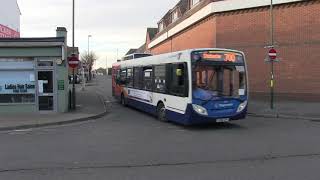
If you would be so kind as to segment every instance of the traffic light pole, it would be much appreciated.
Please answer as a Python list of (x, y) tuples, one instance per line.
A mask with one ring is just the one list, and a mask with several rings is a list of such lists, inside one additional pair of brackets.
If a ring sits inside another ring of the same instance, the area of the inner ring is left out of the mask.
[[(271, 60), (271, 72), (270, 89), (270, 108), (273, 109), (274, 109), (274, 60)], [(273, 5), (273, 0), (271, 0), (270, 9), (271, 28), (270, 35), (271, 33), (271, 48), (274, 48), (274, 22)]]

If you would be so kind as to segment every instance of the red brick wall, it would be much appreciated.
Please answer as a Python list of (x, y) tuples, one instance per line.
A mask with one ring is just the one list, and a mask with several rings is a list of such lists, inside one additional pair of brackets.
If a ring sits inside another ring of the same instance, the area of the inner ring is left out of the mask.
[[(317, 49), (320, 50), (320, 2), (307, 2), (277, 6), (274, 11), (275, 21), (275, 40), (281, 61), (275, 65), (276, 85), (276, 92), (282, 94), (320, 94), (320, 77), (318, 77), (320, 66), (320, 54), (317, 54)], [(269, 90), (270, 68), (270, 64), (263, 61), (266, 56), (267, 50), (263, 48), (270, 42), (270, 17), (268, 8), (261, 8), (257, 9), (247, 10), (230, 13), (220, 14), (217, 18), (217, 46), (238, 49), (246, 53), (249, 67), (250, 77), (250, 83), (251, 91), (256, 92), (266, 92)]]
[(216, 19), (213, 17), (209, 17), (195, 25), (180, 33), (162, 43), (154, 48), (150, 49), (153, 54), (160, 54), (168, 52), (173, 52), (188, 49), (197, 48), (201, 48), (214, 47), (216, 42), (215, 43), (216, 37), (215, 28), (216, 22), (215, 24)]
[[(246, 53), (249, 68), (250, 84), (250, 88), (251, 92), (258, 92), (265, 93), (269, 92), (270, 64), (263, 62), (267, 54), (267, 49), (263, 48), (270, 43), (270, 29), (269, 8), (257, 8), (253, 9), (223, 13), (214, 15), (200, 22), (161, 44), (151, 49), (152, 53), (157, 54), (193, 48), (212, 47), (229, 48), (241, 50)], [(276, 85), (276, 93), (284, 95), (294, 94), (307, 95), (320, 95), (320, 20), (320, 1), (308, 1), (306, 2), (281, 5), (275, 7), (275, 40), (278, 45), (278, 55), (282, 60), (275, 65)]]

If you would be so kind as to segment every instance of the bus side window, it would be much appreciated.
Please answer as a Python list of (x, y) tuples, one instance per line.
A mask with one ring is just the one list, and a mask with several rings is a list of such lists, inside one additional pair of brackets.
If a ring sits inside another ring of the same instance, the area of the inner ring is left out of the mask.
[(143, 70), (143, 87), (141, 87), (145, 90), (151, 91), (152, 89), (153, 81), (152, 79), (153, 75), (153, 71), (152, 67), (144, 67)]
[(169, 92), (170, 94), (179, 96), (186, 97), (188, 96), (188, 81), (187, 64), (185, 63), (181, 63), (177, 64), (170, 64), (169, 69), (169, 78), (170, 82), (169, 87)]
[(127, 71), (127, 76), (126, 80), (128, 87), (133, 87), (133, 69), (132, 68), (128, 68)]
[(135, 67), (134, 70), (134, 75), (133, 79), (134, 79), (133, 83), (133, 87), (136, 89), (141, 89), (142, 80), (141, 73), (141, 68), (139, 67)]
[(156, 92), (162, 93), (166, 93), (167, 89), (166, 74), (166, 66), (164, 65), (158, 65), (154, 66), (154, 77), (153, 82), (154, 80), (153, 87), (153, 91)]
[(121, 69), (120, 73), (119, 84), (121, 85), (125, 85), (126, 83), (127, 70), (125, 69)]

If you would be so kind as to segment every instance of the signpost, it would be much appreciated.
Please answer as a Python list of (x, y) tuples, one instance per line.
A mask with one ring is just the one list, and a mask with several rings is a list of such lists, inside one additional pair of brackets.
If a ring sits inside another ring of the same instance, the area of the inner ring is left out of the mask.
[(75, 84), (76, 80), (75, 75), (75, 68), (77, 68), (79, 63), (79, 61), (78, 57), (74, 54), (72, 54), (71, 57), (68, 58), (68, 63), (70, 68), (72, 68), (73, 76), (73, 82), (72, 80), (73, 85), (72, 92), (73, 90), (72, 95), (72, 106), (71, 106), (74, 111), (76, 108), (76, 103), (75, 88)]

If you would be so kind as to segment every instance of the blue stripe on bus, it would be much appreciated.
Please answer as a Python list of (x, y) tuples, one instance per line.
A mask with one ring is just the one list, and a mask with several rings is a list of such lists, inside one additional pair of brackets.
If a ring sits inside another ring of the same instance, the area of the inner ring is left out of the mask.
[[(188, 125), (203, 124), (208, 123), (212, 123), (216, 122), (216, 118), (204, 116), (200, 115), (193, 111), (192, 105), (188, 104), (185, 114), (178, 113), (167, 109), (166, 112), (167, 117), (169, 121), (174, 122), (179, 124)], [(128, 105), (145, 112), (155, 115), (157, 114), (156, 110), (157, 112), (156, 106), (132, 99), (128, 99)], [(223, 118), (230, 118), (230, 121), (243, 119), (246, 117), (247, 111), (247, 107), (244, 111), (234, 116), (226, 116)]]

